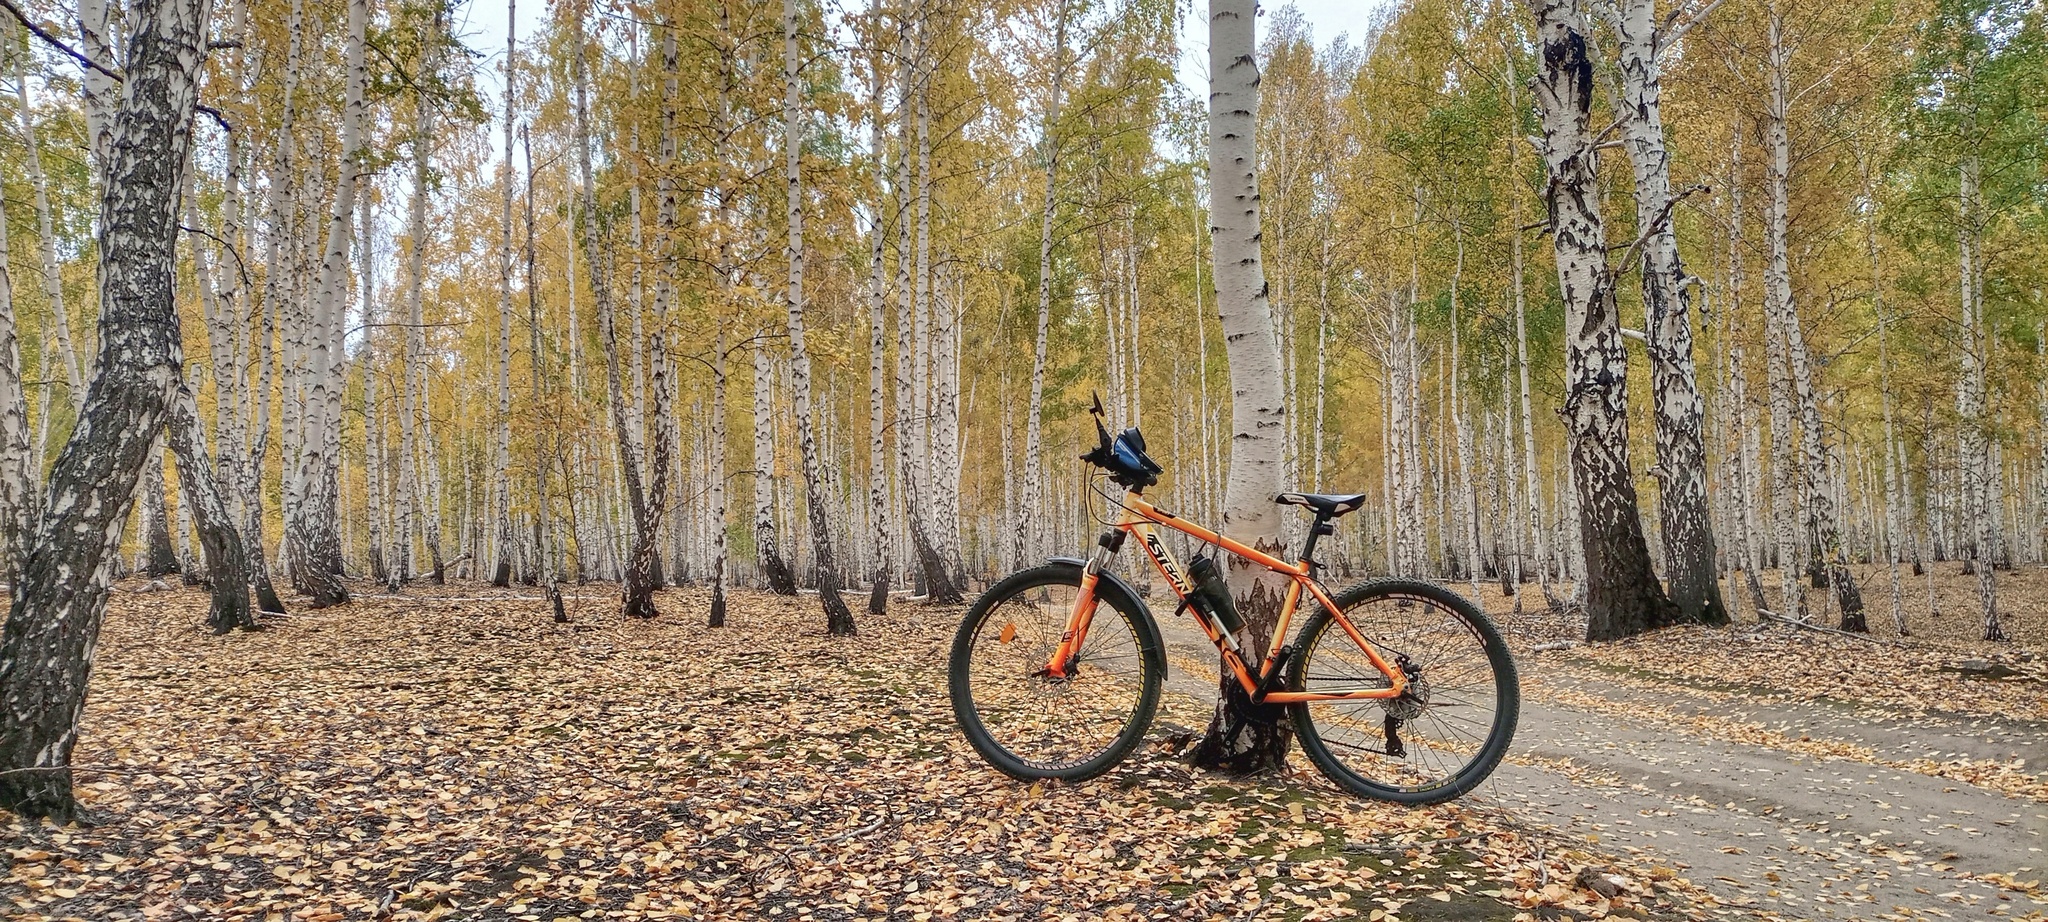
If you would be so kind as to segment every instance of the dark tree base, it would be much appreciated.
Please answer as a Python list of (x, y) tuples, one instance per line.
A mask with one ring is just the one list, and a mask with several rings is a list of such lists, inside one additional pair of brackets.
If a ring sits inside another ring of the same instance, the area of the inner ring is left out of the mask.
[(1598, 642), (1621, 639), (1677, 623), (1679, 619), (1679, 610), (1665, 595), (1660, 585), (1652, 577), (1630, 585), (1588, 587), (1585, 604), (1588, 615), (1588, 642)]
[(253, 582), (258, 610), (272, 614), (285, 614), (287, 610), (277, 593), (267, 574), (257, 567), (256, 578)]
[(76, 822), (85, 825), (94, 825), (89, 816), (72, 794), (71, 771), (68, 765), (43, 769), (18, 770), (13, 775), (0, 775), (0, 809), (8, 810), (26, 819), (47, 819), (58, 825)]
[(770, 546), (765, 546), (762, 551), (760, 563), (770, 590), (778, 595), (793, 596), (797, 594), (798, 588), (794, 575), (779, 553)]
[[(1264, 704), (1251, 705), (1248, 698), (1234, 680), (1228, 680), (1229, 688), (1209, 727), (1195, 743), (1185, 759), (1196, 768), (1243, 776), (1277, 770), (1283, 767), (1292, 741), (1292, 732), (1284, 707)], [(1242, 725), (1232, 740), (1230, 725), (1241, 720)]]
[(653, 594), (654, 586), (646, 580), (645, 574), (636, 579), (635, 574), (629, 573), (627, 582), (623, 589), (622, 608), (622, 615), (629, 618), (650, 619), (658, 617), (660, 613), (654, 602)]
[(556, 623), (565, 624), (571, 622), (566, 612), (560, 587), (560, 582), (558, 580), (548, 584), (547, 594), (552, 611), (552, 620)]
[(951, 578), (942, 555), (920, 534), (913, 530), (912, 543), (924, 577), (926, 600), (928, 604), (956, 605), (963, 601), (963, 595)]
[(879, 616), (885, 614), (890, 586), (890, 578), (886, 569), (877, 572), (873, 578), (873, 583), (869, 598), (868, 611), (871, 616)]
[(209, 617), (209, 626), (215, 635), (224, 635), (238, 628), (246, 631), (262, 630), (260, 624), (255, 620), (247, 593), (216, 588), (212, 593)]
[(826, 615), (828, 636), (850, 636), (857, 633), (856, 623), (836, 584), (836, 579), (820, 580), (831, 585), (821, 585), (820, 594), (823, 610)]
[(1860, 589), (1853, 576), (1846, 567), (1838, 565), (1830, 568), (1830, 580), (1836, 595), (1838, 607), (1841, 612), (1840, 630), (1862, 633), (1869, 633), (1866, 611)]
[(1702, 598), (1695, 600), (1680, 599), (1676, 590), (1670, 595), (1678, 610), (1677, 618), (1687, 622), (1716, 627), (1726, 626), (1733, 622), (1717, 580), (1708, 581)]

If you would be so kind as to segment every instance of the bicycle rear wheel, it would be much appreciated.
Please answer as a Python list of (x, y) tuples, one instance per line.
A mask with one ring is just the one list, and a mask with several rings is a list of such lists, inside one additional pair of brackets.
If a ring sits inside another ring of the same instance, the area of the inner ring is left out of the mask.
[[(1483, 781), (1500, 763), (1513, 736), (1519, 710), (1519, 679), (1505, 642), (1486, 614), (1458, 594), (1428, 582), (1385, 579), (1346, 589), (1332, 600), (1389, 665), (1404, 670), (1409, 688), (1400, 698), (1305, 702), (1293, 706), (1293, 717), (1304, 753), (1334, 784), (1362, 796), (1407, 804), (1435, 804), (1461, 796)], [(1390, 682), (1328, 611), (1319, 609), (1298, 634), (1288, 680), (1290, 690), (1329, 693), (1389, 688)]]
[(996, 768), (1016, 778), (1080, 780), (1101, 774), (1126, 756), (1142, 739), (1156, 713), (1165, 663), (1157, 629), (1143, 609), (1118, 593), (1101, 593), (1077, 663), (1068, 677), (1056, 679), (1043, 674), (1064, 633), (1080, 591), (1082, 568), (1078, 564), (1054, 563), (1013, 574), (986, 592), (969, 610), (956, 635), (949, 666), (949, 692), (954, 712), (970, 744)]

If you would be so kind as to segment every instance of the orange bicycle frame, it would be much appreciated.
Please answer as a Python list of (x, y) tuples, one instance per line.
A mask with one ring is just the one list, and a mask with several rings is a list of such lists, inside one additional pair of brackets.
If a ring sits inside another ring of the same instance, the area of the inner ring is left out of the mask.
[[(1276, 627), (1268, 644), (1268, 651), (1256, 673), (1247, 666), (1237, 640), (1200, 616), (1194, 617), (1245, 691), (1253, 700), (1280, 705), (1313, 701), (1397, 698), (1406, 691), (1407, 679), (1402, 671), (1389, 665), (1334, 603), (1313, 575), (1309, 561), (1290, 563), (1178, 517), (1149, 503), (1136, 491), (1127, 492), (1113, 529), (1138, 540), (1175, 594), (1185, 602), (1192, 589), (1179, 564), (1158, 538), (1157, 527), (1163, 526), (1229, 552), (1290, 580)], [(1258, 690), (1269, 685), (1273, 672), (1281, 667), (1278, 639), (1284, 638), (1305, 593), (1320, 603), (1389, 682), (1389, 688), (1330, 693), (1270, 691), (1260, 697)], [(1099, 549), (1084, 568), (1079, 594), (1059, 643), (1046, 666), (1046, 675), (1064, 678), (1085, 641), (1097, 603), (1098, 572), (1114, 554), (1106, 547)]]

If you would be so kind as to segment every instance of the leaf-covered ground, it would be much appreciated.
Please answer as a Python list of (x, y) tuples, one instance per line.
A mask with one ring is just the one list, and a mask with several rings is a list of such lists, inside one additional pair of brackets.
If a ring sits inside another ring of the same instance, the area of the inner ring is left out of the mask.
[[(1900, 637), (1892, 617), (1889, 577), (1882, 568), (1856, 568), (1872, 633), (1857, 638), (1756, 620), (1744, 592), (1734, 630), (1675, 628), (1616, 643), (1582, 648), (1573, 652), (1606, 666), (1638, 671), (1646, 677), (1746, 695), (1822, 698), (1909, 715), (1940, 714), (2048, 720), (2048, 570), (2029, 568), (1999, 572), (2002, 623), (2013, 641), (1984, 643), (1976, 577), (1957, 574), (1958, 563), (1931, 564), (1932, 581), (1901, 567), (1902, 609), (1910, 634)], [(1839, 619), (1824, 591), (1808, 590), (1810, 618), (1832, 628)], [(1545, 620), (1531, 615), (1532, 626)]]
[[(985, 768), (957, 736), (944, 695), (943, 659), (956, 611), (903, 604), (849, 640), (823, 637), (813, 601), (740, 594), (724, 630), (702, 628), (703, 596), (687, 590), (664, 594), (661, 620), (623, 623), (600, 587), (586, 587), (568, 627), (549, 624), (540, 603), (466, 585), (394, 599), (366, 596), (343, 608), (273, 620), (263, 633), (214, 638), (201, 631), (202, 595), (117, 593), (103, 639), (80, 747), (81, 793), (99, 825), (59, 828), (7, 818), (0, 828), (0, 908), (28, 919), (802, 919), (1333, 918), (1445, 920), (1668, 917), (1703, 914), (1700, 891), (1665, 869), (1635, 868), (1519, 825), (1513, 816), (1472, 804), (1413, 810), (1344, 798), (1299, 764), (1284, 777), (1248, 781), (1191, 773), (1150, 746), (1124, 769), (1083, 785), (1022, 786)], [(1199, 725), (1203, 702), (1172, 698), (1161, 720)]]

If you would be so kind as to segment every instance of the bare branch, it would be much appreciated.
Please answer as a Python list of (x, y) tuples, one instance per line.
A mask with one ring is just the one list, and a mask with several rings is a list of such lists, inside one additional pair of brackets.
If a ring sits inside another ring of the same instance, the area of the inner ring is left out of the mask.
[(116, 80), (124, 79), (121, 74), (95, 61), (87, 55), (71, 47), (30, 19), (22, 9), (12, 0), (0, 0), (0, 5), (27, 29), (31, 33), (52, 47), (78, 62), (82, 66), (99, 72)]
[[(1660, 38), (1656, 51), (1656, 57), (1661, 60), (1666, 50), (1678, 44), (1692, 28), (1707, 17), (1724, 0), (1712, 0), (1706, 6), (1690, 16), (1683, 22), (1674, 27), (1667, 25), (1668, 31)], [(1681, 11), (1673, 10), (1674, 19)]]

